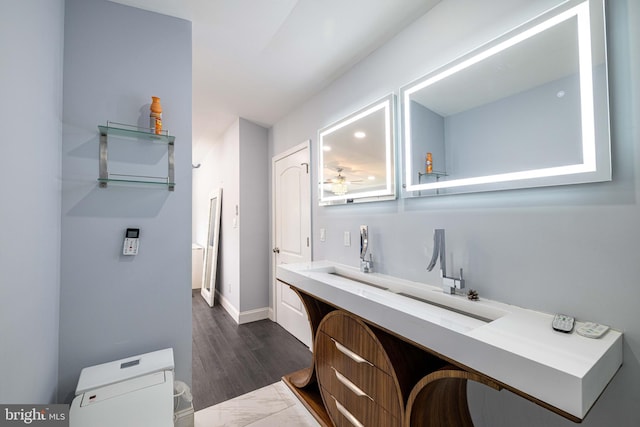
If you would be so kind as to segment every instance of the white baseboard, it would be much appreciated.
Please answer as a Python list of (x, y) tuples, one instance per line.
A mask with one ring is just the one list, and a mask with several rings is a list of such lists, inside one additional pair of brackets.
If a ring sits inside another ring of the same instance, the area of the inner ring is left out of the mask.
[(270, 319), (272, 315), (271, 310), (269, 307), (260, 308), (243, 312), (239, 312), (236, 307), (232, 305), (228, 299), (227, 299), (216, 290), (216, 297), (222, 306), (229, 314), (237, 324), (243, 324), (265, 319)]
[(239, 318), (238, 324), (248, 323), (260, 320), (269, 319), (269, 311), (268, 307), (263, 307), (265, 308), (256, 309), (243, 312), (240, 313)]
[(215, 298), (219, 301), (222, 306), (230, 315), (236, 323), (239, 323), (239, 313), (235, 307), (230, 303), (228, 299), (227, 299), (216, 290), (216, 293)]

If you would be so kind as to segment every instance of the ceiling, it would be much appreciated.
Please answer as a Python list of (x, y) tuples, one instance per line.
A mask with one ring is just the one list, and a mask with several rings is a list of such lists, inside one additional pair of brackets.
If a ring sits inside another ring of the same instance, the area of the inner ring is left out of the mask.
[(295, 107), (315, 94), (431, 8), (441, 0), (132, 0), (110, 0), (115, 2), (192, 21), (193, 41), (193, 124), (194, 162), (208, 151), (208, 142), (216, 140), (239, 116), (269, 128)]

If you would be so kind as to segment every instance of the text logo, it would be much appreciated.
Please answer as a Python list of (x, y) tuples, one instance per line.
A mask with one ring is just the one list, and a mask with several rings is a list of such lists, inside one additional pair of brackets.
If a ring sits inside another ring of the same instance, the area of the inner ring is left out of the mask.
[(0, 427), (21, 426), (56, 427), (69, 427), (69, 405), (59, 404), (53, 404), (51, 405), (0, 405)]

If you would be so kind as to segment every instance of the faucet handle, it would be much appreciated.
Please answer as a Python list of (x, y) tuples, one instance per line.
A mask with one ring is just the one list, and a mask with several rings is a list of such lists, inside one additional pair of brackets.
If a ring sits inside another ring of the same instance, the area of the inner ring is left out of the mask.
[(460, 268), (460, 277), (458, 278), (453, 277), (449, 277), (441, 273), (443, 284), (442, 282), (442, 287), (444, 292), (450, 294), (455, 294), (455, 289), (463, 289), (465, 286), (465, 281), (463, 277), (463, 270), (464, 269)]
[(373, 254), (369, 253), (369, 258), (368, 260), (364, 259), (361, 259), (360, 266), (360, 270), (365, 273), (371, 273), (373, 270), (373, 262), (372, 255)]

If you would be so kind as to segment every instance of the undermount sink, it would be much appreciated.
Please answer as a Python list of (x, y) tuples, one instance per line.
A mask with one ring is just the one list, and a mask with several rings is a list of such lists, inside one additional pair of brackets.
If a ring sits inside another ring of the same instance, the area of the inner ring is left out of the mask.
[(496, 319), (493, 319), (465, 311), (442, 304), (437, 303), (417, 296), (401, 292), (396, 293), (402, 296), (426, 303), (431, 305), (449, 310), (460, 314), (474, 318), (483, 322), (488, 323)]
[(450, 295), (443, 293), (441, 288), (406, 281), (399, 279), (390, 280), (379, 275), (363, 273), (337, 267), (333, 267), (327, 270), (318, 272), (323, 273), (392, 293), (396, 295), (466, 316), (488, 323), (503, 316), (508, 313), (501, 310), (484, 306), (479, 301), (471, 301), (460, 295)]
[(374, 287), (378, 289), (387, 290), (390, 288), (380, 285), (376, 284), (357, 278), (335, 271), (334, 272), (330, 272), (329, 274), (355, 281), (359, 283)]

